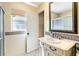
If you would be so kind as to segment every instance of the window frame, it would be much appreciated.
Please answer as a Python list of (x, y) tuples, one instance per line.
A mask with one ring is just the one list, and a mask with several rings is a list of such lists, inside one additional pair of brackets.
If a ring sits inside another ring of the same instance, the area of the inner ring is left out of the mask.
[[(27, 28), (26, 30), (27, 26), (27, 18), (25, 16), (17, 15), (11, 15), (11, 31), (14, 32), (23, 31), (27, 31)], [(13, 30), (13, 18), (14, 16), (18, 16), (25, 17), (24, 21), (26, 25), (26, 28), (21, 30), (16, 29), (18, 30)]]

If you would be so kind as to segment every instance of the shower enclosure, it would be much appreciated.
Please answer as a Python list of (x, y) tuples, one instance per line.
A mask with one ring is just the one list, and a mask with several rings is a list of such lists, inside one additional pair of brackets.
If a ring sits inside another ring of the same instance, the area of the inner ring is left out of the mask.
[(4, 54), (4, 12), (2, 8), (0, 6), (0, 56), (3, 56)]

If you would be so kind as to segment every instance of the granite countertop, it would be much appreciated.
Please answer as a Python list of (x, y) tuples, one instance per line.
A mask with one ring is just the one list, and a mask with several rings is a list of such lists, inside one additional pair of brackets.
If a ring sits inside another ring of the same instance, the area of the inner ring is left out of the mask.
[(47, 39), (43, 37), (37, 39), (44, 43), (54, 47), (59, 48), (66, 51), (70, 49), (75, 45), (76, 41), (71, 40), (67, 39), (63, 39), (56, 43), (55, 44), (51, 38), (49, 38)]

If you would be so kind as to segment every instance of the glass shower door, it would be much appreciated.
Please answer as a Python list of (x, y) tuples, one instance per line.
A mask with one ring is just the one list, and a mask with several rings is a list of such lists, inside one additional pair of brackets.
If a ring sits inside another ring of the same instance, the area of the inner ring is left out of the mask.
[(4, 17), (3, 13), (4, 13), (2, 8), (0, 6), (0, 56), (4, 55), (4, 30), (3, 26), (4, 28), (3, 21), (3, 17)]

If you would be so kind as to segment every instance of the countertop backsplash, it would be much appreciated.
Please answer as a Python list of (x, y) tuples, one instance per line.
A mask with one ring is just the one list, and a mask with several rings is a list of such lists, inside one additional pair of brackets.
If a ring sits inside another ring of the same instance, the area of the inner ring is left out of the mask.
[(63, 38), (72, 40), (77, 41), (79, 42), (79, 35), (75, 34), (66, 33), (56, 32), (45, 32), (45, 35), (49, 35), (53, 37), (54, 38)]

